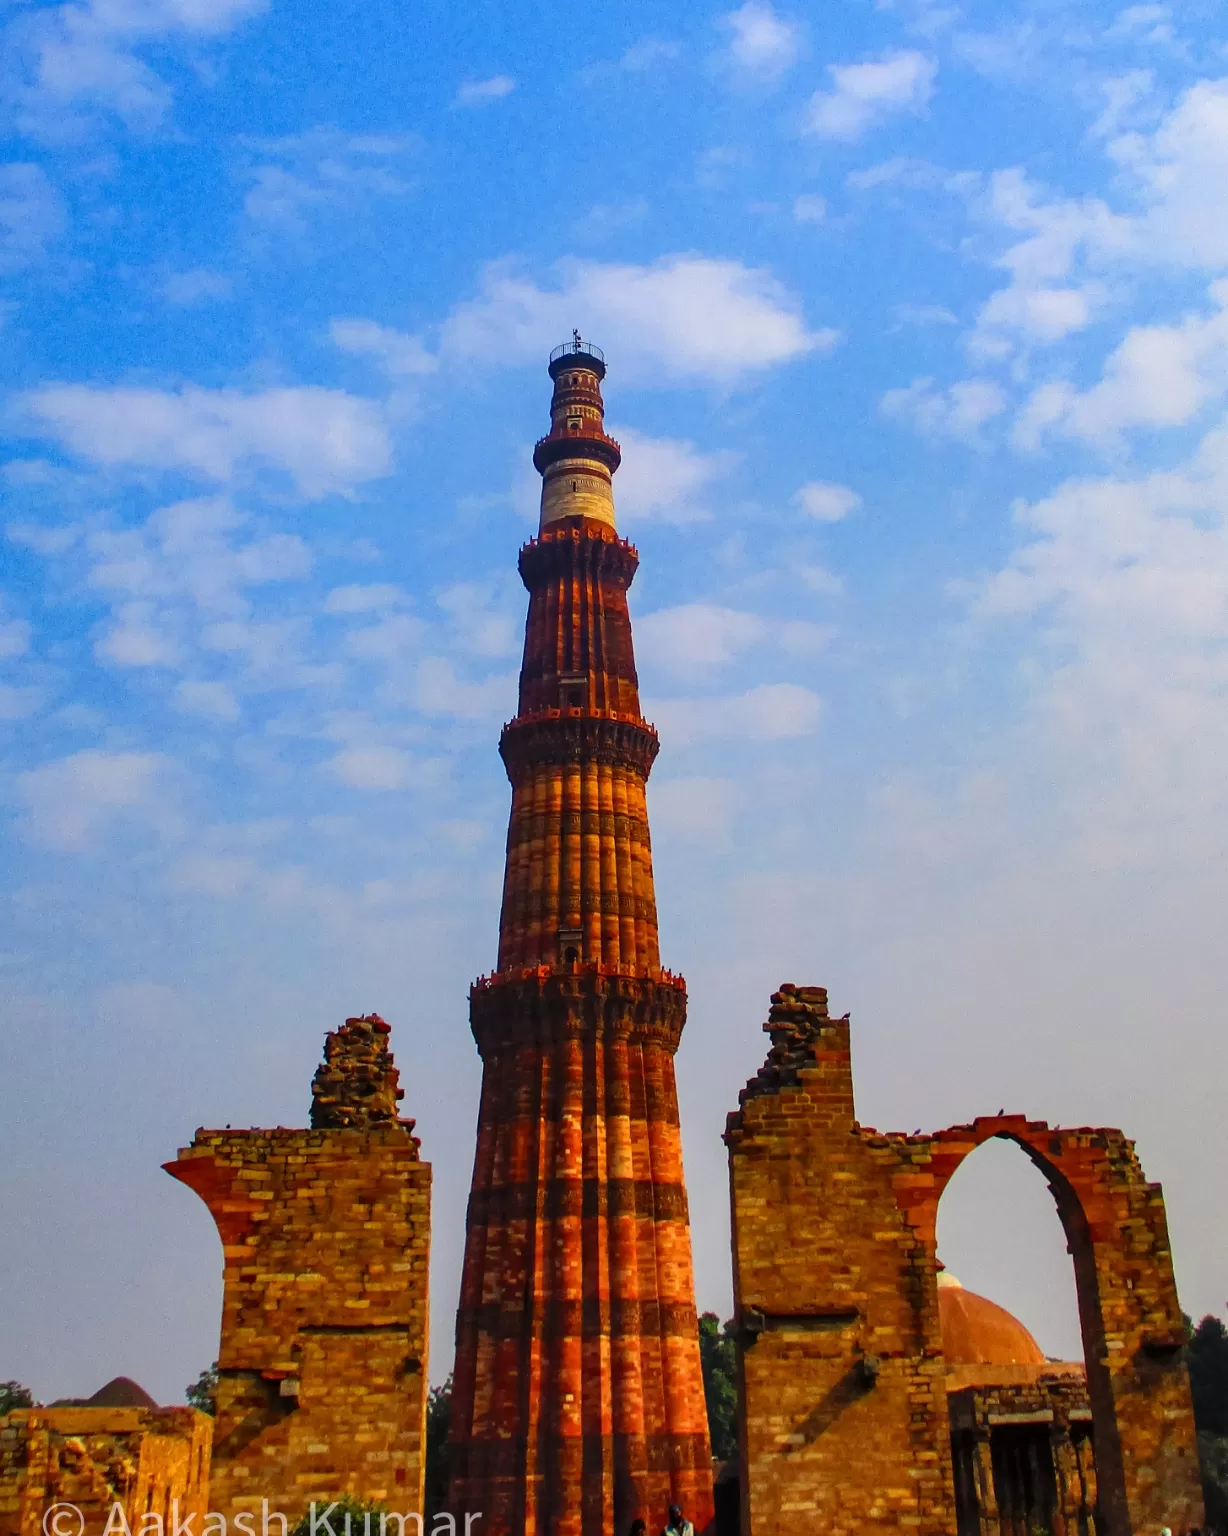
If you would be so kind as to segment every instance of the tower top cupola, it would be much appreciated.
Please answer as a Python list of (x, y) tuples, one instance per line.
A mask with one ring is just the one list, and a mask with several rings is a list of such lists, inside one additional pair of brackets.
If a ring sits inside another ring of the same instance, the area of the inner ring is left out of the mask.
[(551, 351), (548, 371), (554, 383), (550, 432), (536, 443), (532, 462), (543, 478), (540, 531), (564, 518), (578, 516), (593, 519), (613, 528), (615, 524), (612, 478), (621, 461), (620, 445), (605, 432), (601, 382), (606, 372), (603, 352), (574, 330), (572, 340)]

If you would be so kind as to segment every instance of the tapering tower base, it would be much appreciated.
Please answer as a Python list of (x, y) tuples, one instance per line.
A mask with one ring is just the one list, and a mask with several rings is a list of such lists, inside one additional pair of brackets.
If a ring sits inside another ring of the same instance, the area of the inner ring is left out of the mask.
[(543, 966), (481, 980), (471, 992), (471, 1022), (485, 1065), (457, 1340), (453, 1412), (467, 1422), (465, 1438), (453, 1447), (453, 1498), (458, 1508), (483, 1511), (486, 1532), (622, 1533), (636, 1515), (658, 1522), (676, 1501), (701, 1530), (712, 1513), (710, 1452), (698, 1349), (687, 1204), (683, 1178), (673, 1061), (685, 1015), (685, 987), (667, 972), (658, 979), (611, 974), (598, 964), (564, 971)]

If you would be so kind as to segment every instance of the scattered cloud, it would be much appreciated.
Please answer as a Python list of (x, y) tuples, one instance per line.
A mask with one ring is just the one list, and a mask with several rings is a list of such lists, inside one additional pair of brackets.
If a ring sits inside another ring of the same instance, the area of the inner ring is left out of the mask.
[(798, 26), (780, 17), (766, 0), (746, 0), (746, 4), (720, 18), (720, 25), (731, 34), (728, 50), (728, 59), (737, 72), (752, 79), (767, 81), (776, 80), (793, 65), (798, 56), (800, 39)]
[(795, 222), (803, 224), (821, 223), (826, 217), (827, 211), (826, 201), (821, 195), (812, 193), (798, 196), (794, 201), (792, 209)]
[(860, 507), (862, 499), (858, 494), (846, 486), (828, 482), (814, 481), (803, 485), (795, 494), (793, 500), (808, 516), (822, 522), (835, 522), (841, 520)]
[(251, 184), (244, 200), (244, 211), (253, 224), (273, 230), (303, 232), (308, 228), (312, 214), (343, 213), (352, 216), (374, 199), (406, 195), (413, 186), (403, 173), (404, 162), (418, 147), (413, 136), (386, 134), (347, 134), (331, 126), (318, 126), (302, 134), (273, 139), (248, 139), (243, 144), (256, 162), (248, 167), (245, 177)]
[(351, 494), (357, 486), (387, 474), (392, 467), (392, 446), (379, 409), (373, 402), (340, 391), (312, 386), (276, 388), (253, 394), (188, 385), (177, 391), (55, 383), (28, 393), (22, 402), (32, 430), (55, 439), (70, 453), (109, 468), (175, 471), (197, 479), (229, 484), (266, 469), (289, 477), (299, 494), (308, 498)]
[(1172, 45), (1176, 40), (1169, 7), (1157, 4), (1138, 4), (1126, 8), (1119, 13), (1104, 34), (1105, 41)]
[(631, 73), (643, 73), (676, 60), (683, 51), (677, 42), (647, 37), (628, 48), (619, 60), (619, 67)]
[(194, 268), (168, 275), (159, 286), (158, 292), (167, 303), (175, 307), (188, 308), (211, 302), (220, 302), (229, 299), (233, 293), (233, 280), (226, 275), (203, 268)]
[(925, 437), (976, 440), (983, 425), (1006, 409), (1007, 399), (1002, 387), (991, 379), (975, 378), (960, 381), (944, 389), (936, 384), (932, 376), (915, 379), (909, 386), (886, 392), (879, 403), (883, 415), (910, 426)]
[(80, 852), (95, 848), (114, 821), (131, 818), (168, 832), (175, 823), (166, 794), (172, 760), (159, 753), (104, 750), (93, 747), (17, 775), (16, 794), (26, 812), (28, 833), (34, 841), (62, 852)]
[(351, 788), (367, 791), (391, 791), (407, 788), (413, 776), (413, 761), (407, 753), (395, 747), (376, 745), (348, 748), (338, 753), (329, 763), (329, 769), (342, 783)]
[(984, 621), (1030, 620), (1024, 639), (1035, 718), (1025, 726), (1063, 766), (1078, 833), (1100, 863), (1185, 853), (1219, 856), (1228, 844), (1228, 788), (1220, 768), (1228, 749), (1226, 644), (1228, 640), (1228, 421), (1220, 420), (1188, 462), (1171, 472), (1067, 480), (1050, 495), (1015, 509), (1020, 542), (1007, 563), (973, 595), (973, 612)]
[(902, 325), (911, 325), (919, 327), (944, 326), (959, 325), (958, 316), (946, 306), (936, 305), (901, 304), (894, 307), (893, 313), (897, 321)]
[(704, 453), (689, 441), (650, 436), (615, 424), (610, 430), (624, 448), (623, 463), (615, 478), (615, 499), (620, 521), (633, 522), (650, 518), (675, 524), (706, 520), (711, 514), (704, 500), (716, 483), (730, 472), (738, 456), (728, 449)]
[(176, 707), (185, 713), (197, 715), (219, 722), (234, 722), (240, 717), (240, 707), (233, 691), (227, 684), (216, 681), (185, 681), (179, 683), (175, 691), (174, 700)]
[(22, 130), (53, 140), (81, 133), (98, 114), (115, 116), (130, 128), (149, 130), (160, 125), (174, 100), (171, 86), (140, 54), (176, 43), (198, 47), (203, 40), (218, 38), (265, 9), (267, 0), (88, 0), (18, 12), (6, 31), (9, 56), (21, 61), (21, 74), (10, 82), (9, 91)]
[(1228, 391), (1228, 278), (1212, 283), (1209, 294), (1215, 307), (1210, 313), (1189, 315), (1176, 325), (1134, 326), (1108, 359), (1100, 382), (1083, 392), (1066, 381), (1049, 382), (1036, 389), (1024, 407), (1015, 431), (1020, 446), (1035, 448), (1046, 434), (1064, 436), (1106, 445), (1115, 442), (1126, 429), (1175, 427), (1190, 423), (1206, 405)]
[(766, 631), (766, 621), (754, 614), (712, 604), (692, 603), (643, 615), (636, 622), (638, 649), (643, 659), (667, 670), (684, 674), (698, 666), (715, 666), (729, 663), (743, 650), (760, 642)]
[(483, 80), (474, 80), (463, 82), (457, 90), (453, 105), (459, 108), (480, 107), (505, 98), (513, 92), (516, 86), (515, 80), (507, 75), (500, 74)]
[(437, 357), (428, 351), (420, 335), (403, 332), (361, 318), (336, 318), (330, 322), (330, 336), (335, 346), (347, 353), (370, 356), (376, 359), (389, 375), (396, 377), (422, 375), (434, 372), (439, 366)]
[(30, 623), (23, 619), (0, 621), (0, 660), (9, 660), (25, 655), (28, 650), (32, 631)]
[(662, 780), (654, 776), (648, 792), (650, 816), (657, 835), (681, 842), (711, 846), (727, 840), (736, 813), (739, 797), (737, 785), (730, 779), (698, 776)]
[(916, 51), (897, 51), (863, 63), (828, 66), (833, 89), (815, 93), (808, 104), (805, 120), (806, 131), (828, 139), (853, 141), (891, 116), (905, 111), (920, 115), (932, 97), (937, 66), (934, 60)]
[(544, 289), (504, 261), (485, 268), (478, 297), (458, 305), (444, 323), (441, 350), (444, 359), (502, 358), (509, 362), (536, 361), (576, 324), (594, 337), (618, 338), (617, 366), (624, 377), (633, 371), (639, 380), (691, 378), (730, 384), (747, 374), (832, 348), (839, 337), (833, 329), (809, 330), (796, 298), (767, 271), (730, 260), (675, 254), (648, 265), (612, 264), (566, 259), (555, 266), (556, 285)]
[(720, 667), (734, 662), (742, 652), (756, 646), (772, 644), (790, 656), (812, 656), (825, 649), (831, 638), (831, 628), (809, 621), (769, 617), (716, 604), (692, 603), (650, 613), (637, 620), (638, 651), (643, 662), (666, 674), (688, 676), (700, 669)]
[(0, 273), (11, 273), (33, 265), (44, 258), (50, 245), (64, 233), (68, 222), (63, 200), (39, 165), (25, 163), (0, 164)]
[(715, 739), (775, 741), (801, 739), (817, 732), (822, 706), (819, 696), (803, 686), (790, 683), (763, 684), (739, 694), (711, 698), (654, 700), (649, 711), (657, 724), (662, 739), (672, 746), (692, 745)]
[(346, 615), (375, 612), (382, 613), (408, 603), (407, 599), (399, 586), (391, 584), (351, 584), (332, 589), (327, 595), (324, 606), (325, 613), (332, 615)]

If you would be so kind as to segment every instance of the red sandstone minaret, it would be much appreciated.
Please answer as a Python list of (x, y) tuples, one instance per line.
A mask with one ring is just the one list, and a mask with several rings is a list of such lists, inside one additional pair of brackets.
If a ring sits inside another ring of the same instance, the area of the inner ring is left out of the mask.
[(637, 1514), (658, 1530), (676, 1501), (701, 1532), (713, 1516), (710, 1450), (698, 1347), (688, 1212), (683, 1176), (673, 1060), (686, 1014), (685, 983), (660, 967), (645, 784), (658, 748), (656, 732), (641, 718), (627, 599), (638, 553), (615, 532), (612, 483), (621, 450), (603, 427), (603, 354), (576, 337), (551, 355), (552, 422), (533, 457), (543, 480), (540, 533), (520, 551), (519, 569), (530, 596), (517, 716), (503, 730), (499, 747), (513, 788), (497, 971), (471, 991), (471, 1021), (484, 1069), (460, 1306), (451, 1423), (451, 1501), (456, 1511), (483, 1512), (482, 1536), (623, 1536)]

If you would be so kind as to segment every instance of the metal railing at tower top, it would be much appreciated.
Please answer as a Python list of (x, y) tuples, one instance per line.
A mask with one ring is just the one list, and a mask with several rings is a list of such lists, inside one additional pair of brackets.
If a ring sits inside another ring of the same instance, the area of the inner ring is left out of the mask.
[(604, 364), (604, 353), (600, 348), (593, 344), (577, 337), (570, 341), (555, 347), (550, 354), (549, 361), (552, 364), (568, 356), (587, 357)]

